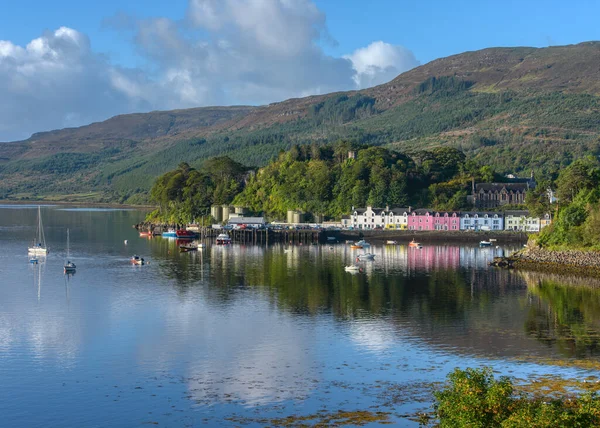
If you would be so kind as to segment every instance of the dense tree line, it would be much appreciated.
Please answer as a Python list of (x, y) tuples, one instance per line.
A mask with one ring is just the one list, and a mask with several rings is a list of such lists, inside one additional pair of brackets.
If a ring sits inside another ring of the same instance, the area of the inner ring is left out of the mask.
[[(555, 181), (556, 193), (558, 200), (558, 209), (553, 223), (550, 227), (543, 230), (538, 239), (538, 243), (546, 247), (563, 248), (589, 248), (600, 249), (600, 163), (596, 157), (589, 156), (577, 160), (561, 171)], [(531, 194), (530, 204), (539, 209), (540, 204), (535, 201), (540, 192)]]
[(151, 199), (162, 207), (153, 215), (172, 220), (198, 217), (199, 209), (214, 204), (230, 203), (247, 207), (276, 219), (284, 219), (288, 210), (300, 210), (333, 218), (347, 214), (352, 206), (430, 206), (442, 210), (457, 210), (468, 207), (466, 198), (472, 178), (489, 181), (496, 177), (492, 169), (467, 159), (463, 153), (453, 148), (440, 148), (419, 152), (411, 156), (381, 147), (360, 145), (345, 140), (329, 145), (294, 145), (248, 179), (246, 185), (241, 179), (246, 171), (241, 165), (228, 158), (218, 158), (219, 162), (209, 161), (197, 171), (184, 164), (158, 178), (151, 192)]
[(202, 217), (209, 215), (208, 208), (214, 204), (226, 204), (231, 203), (234, 197), (243, 189), (247, 168), (227, 157), (217, 157), (207, 160), (200, 169), (195, 169), (185, 162), (180, 163), (177, 169), (168, 172), (157, 178), (150, 192), (151, 201), (158, 204), (159, 208), (148, 215), (148, 220), (152, 220), (180, 224), (198, 220)]

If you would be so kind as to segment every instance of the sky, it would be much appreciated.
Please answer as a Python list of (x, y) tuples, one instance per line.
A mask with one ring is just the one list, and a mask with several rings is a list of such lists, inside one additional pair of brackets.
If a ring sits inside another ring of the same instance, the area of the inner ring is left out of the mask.
[(0, 141), (23, 139), (35, 132), (86, 124), (124, 113), (215, 105), (249, 104), (260, 105), (295, 97), (368, 87), (383, 83), (412, 68), (438, 58), (488, 47), (565, 45), (600, 39), (600, 1), (542, 1), (432, 0), (426, 1), (382, 0), (105, 0), (98, 2), (30, 0), (25, 4), (7, 0), (0, 0)]

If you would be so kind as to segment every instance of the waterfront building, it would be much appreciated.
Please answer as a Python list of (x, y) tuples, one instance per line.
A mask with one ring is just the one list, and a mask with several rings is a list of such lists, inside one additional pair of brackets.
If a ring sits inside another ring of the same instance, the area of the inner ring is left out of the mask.
[(429, 209), (416, 209), (411, 211), (408, 217), (408, 230), (435, 230), (434, 225), (434, 211)]
[(247, 217), (239, 216), (237, 217), (230, 217), (228, 220), (228, 224), (235, 227), (241, 227), (243, 224), (246, 227), (261, 228), (265, 226), (265, 221), (264, 217)]
[(504, 221), (503, 214), (499, 212), (491, 212), (469, 211), (469, 212), (460, 212), (460, 230), (504, 230)]
[(369, 206), (366, 208), (358, 208), (352, 207), (352, 211), (350, 221), (350, 226), (356, 229), (406, 229), (408, 224), (408, 217), (410, 212), (410, 208), (399, 208), (389, 209), (389, 207), (383, 208), (374, 208)]
[(515, 210), (511, 211), (506, 211), (504, 214), (505, 230), (517, 231), (530, 232), (539, 232), (541, 228), (540, 218), (530, 216), (529, 211), (523, 210)]

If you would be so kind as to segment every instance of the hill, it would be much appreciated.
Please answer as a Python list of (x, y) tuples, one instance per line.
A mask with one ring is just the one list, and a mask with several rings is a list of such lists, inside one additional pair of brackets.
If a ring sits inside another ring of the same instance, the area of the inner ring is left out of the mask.
[(368, 89), (294, 99), (259, 107), (211, 107), (118, 116), (103, 122), (82, 127), (35, 134), (25, 141), (0, 144), (0, 197), (16, 198), (55, 195), (76, 195), (80, 199), (135, 202), (143, 200), (155, 177), (185, 161), (194, 167), (213, 156), (228, 155), (247, 166), (261, 166), (284, 149), (296, 144), (333, 142), (341, 139), (396, 148), (407, 153), (439, 146), (456, 147), (475, 159), (483, 160), (501, 172), (536, 171), (553, 174), (583, 154), (600, 154), (600, 42), (589, 42), (576, 45), (542, 48), (492, 48), (439, 59), (404, 73), (388, 83)]

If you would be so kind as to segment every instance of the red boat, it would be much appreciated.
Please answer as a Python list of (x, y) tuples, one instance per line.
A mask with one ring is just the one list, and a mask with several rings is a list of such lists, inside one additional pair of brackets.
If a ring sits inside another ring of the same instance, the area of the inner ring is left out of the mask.
[(150, 231), (140, 231), (139, 234), (140, 237), (150, 237), (152, 236), (152, 232)]
[(190, 231), (181, 229), (176, 231), (176, 238), (179, 239), (194, 239), (198, 237), (198, 233)]

